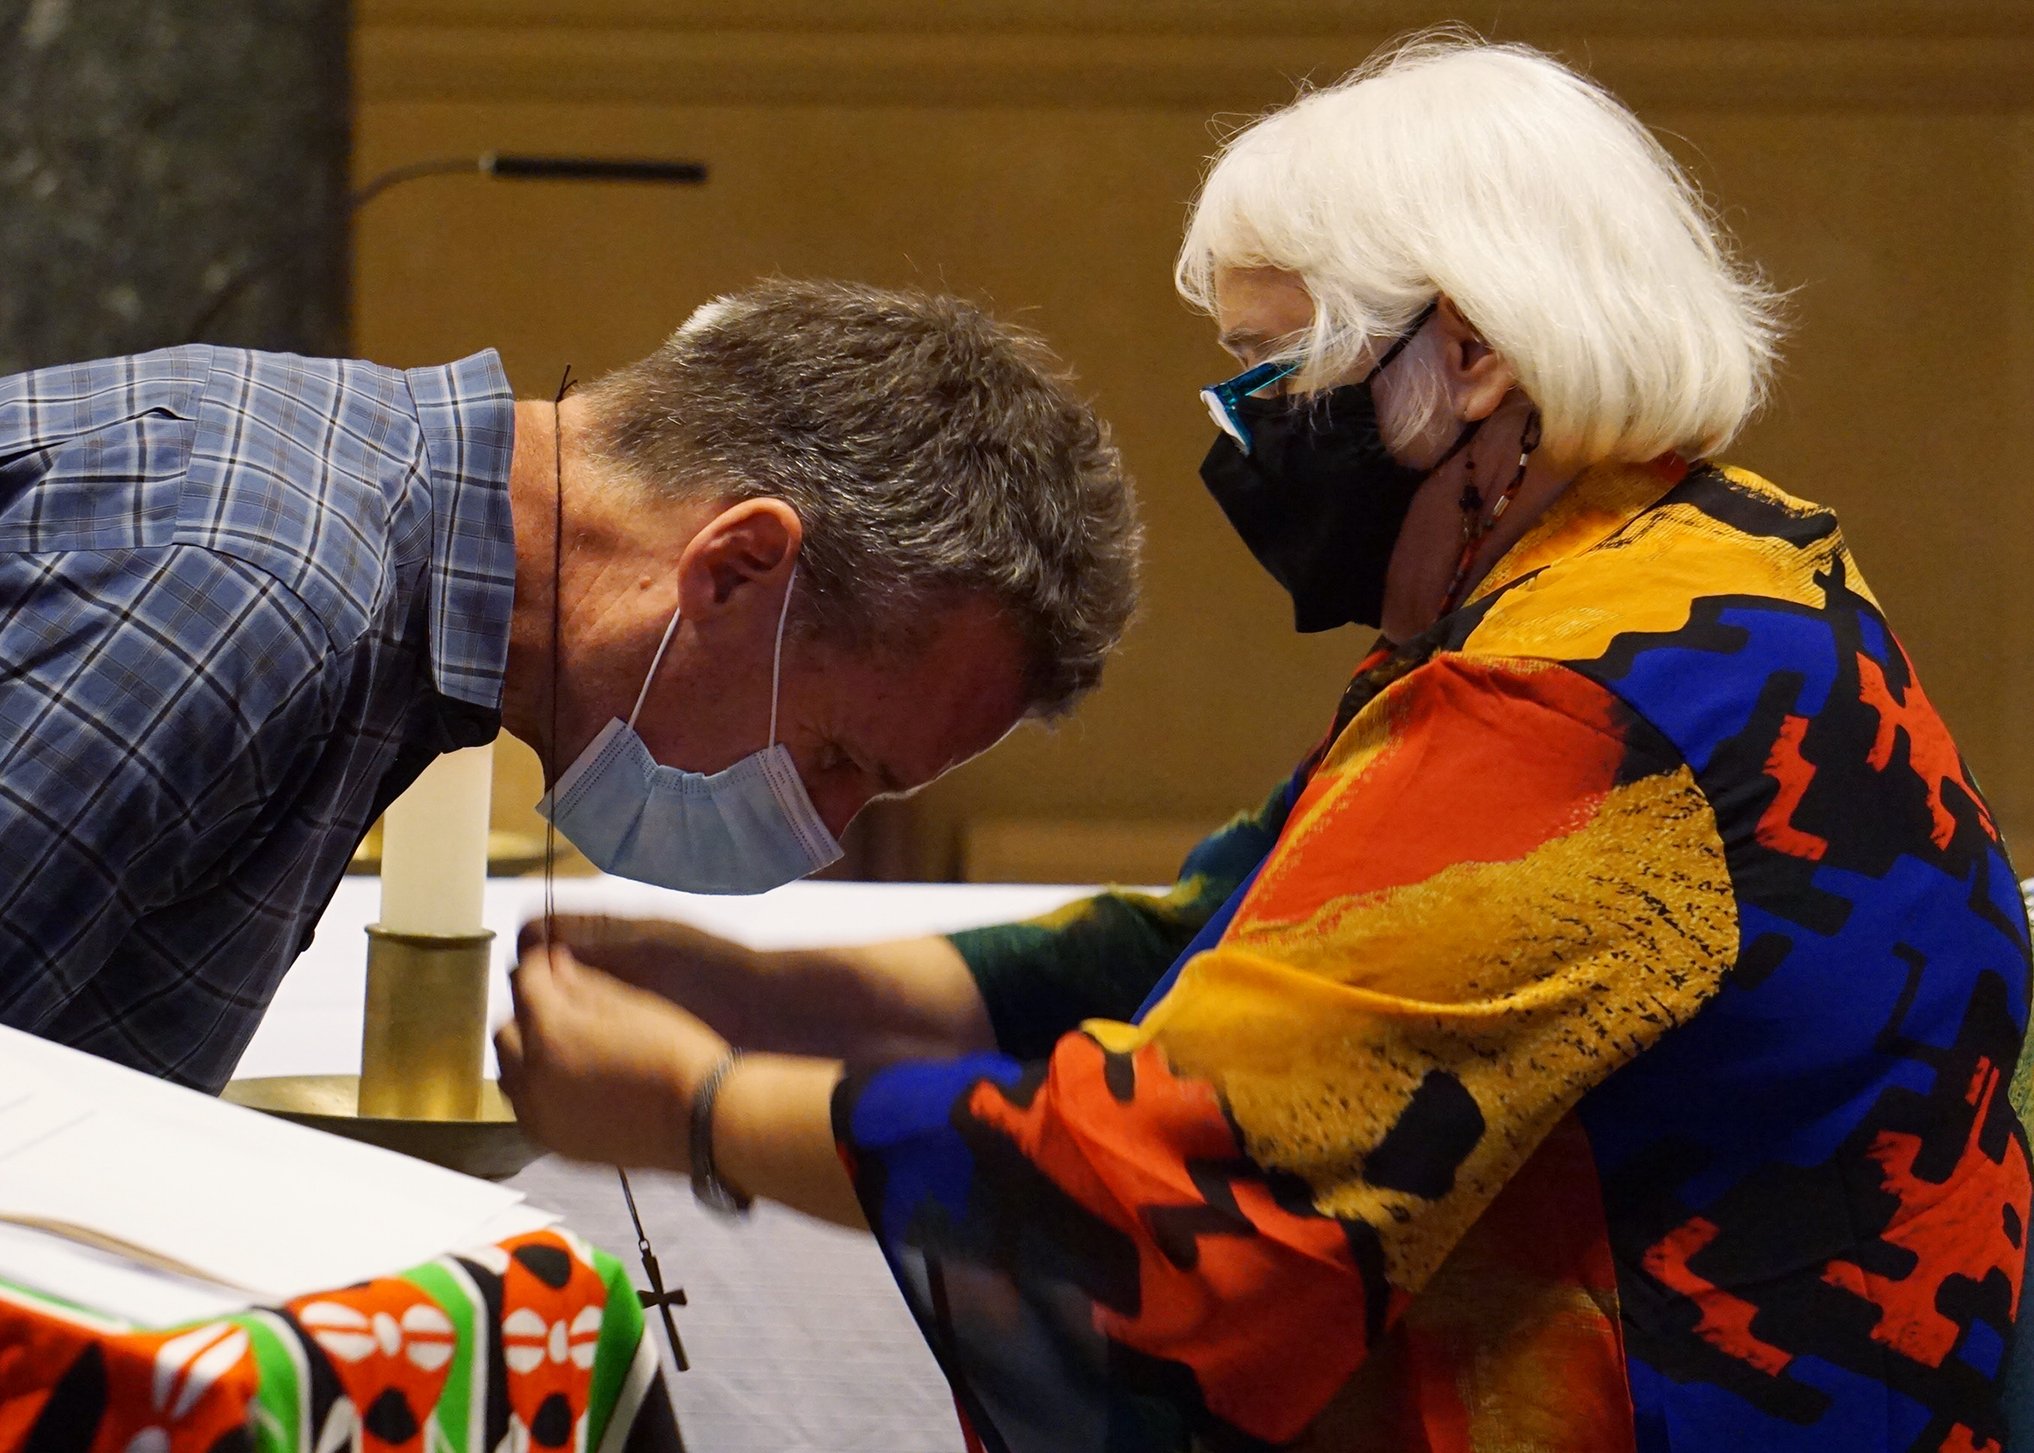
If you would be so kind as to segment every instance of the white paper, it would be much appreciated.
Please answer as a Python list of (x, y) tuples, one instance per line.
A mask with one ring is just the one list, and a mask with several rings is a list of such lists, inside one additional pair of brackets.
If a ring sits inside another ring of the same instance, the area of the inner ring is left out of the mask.
[(0, 1280), (84, 1307), (113, 1319), (143, 1327), (166, 1327), (229, 1315), (247, 1309), (251, 1299), (241, 1291), (145, 1265), (112, 1252), (80, 1244), (47, 1232), (0, 1223)]
[(463, 1246), (451, 1248), (456, 1251), (477, 1249), (557, 1225), (562, 1218), (551, 1212), (539, 1209), (525, 1201), (507, 1208), (481, 1226)]
[[(72, 1303), (112, 1319), (143, 1327), (167, 1327), (230, 1315), (254, 1305), (257, 1299), (245, 1291), (144, 1263), (106, 1249), (80, 1243), (54, 1233), (0, 1222), (0, 1281)], [(473, 1237), (450, 1251), (467, 1252), (556, 1225), (559, 1217), (524, 1203), (511, 1207), (477, 1229)]]
[(24, 1065), (0, 1063), (0, 1159), (57, 1133), (87, 1116), (90, 1110), (67, 1099), (43, 1077), (29, 1074)]
[[(283, 1122), (6, 1029), (0, 1031), (0, 1157), (0, 1220), (74, 1229), (271, 1301), (400, 1270), (446, 1251), (486, 1241), (488, 1228), (522, 1199), (520, 1193), (388, 1152)], [(36, 1117), (39, 1135), (9, 1135), (5, 1127)]]

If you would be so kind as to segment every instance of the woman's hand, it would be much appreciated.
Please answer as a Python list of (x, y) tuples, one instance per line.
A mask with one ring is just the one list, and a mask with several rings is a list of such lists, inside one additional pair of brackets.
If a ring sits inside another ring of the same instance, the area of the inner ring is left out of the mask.
[(575, 1159), (685, 1171), (689, 1169), (689, 1110), (694, 1090), (728, 1050), (728, 1042), (699, 1019), (660, 996), (578, 961), (568, 948), (542, 945), (524, 954), (511, 982), (516, 1014), (495, 1036), (502, 1083), (525, 1130), (543, 1145)]
[[(564, 947), (540, 946), (525, 954), (512, 980), (516, 1014), (495, 1036), (502, 1084), (527, 1132), (545, 1146), (576, 1159), (690, 1172), (690, 1106), (699, 1086), (730, 1049), (727, 1042), (696, 1017), (657, 995), (580, 962)], [(714, 1112), (714, 1154), (720, 1172), (736, 1187), (844, 1225), (861, 1226), (861, 1213), (832, 1137), (831, 1101), (842, 1067), (830, 1060), (762, 1053), (745, 1058), (725, 1082)]]
[[(767, 957), (740, 944), (675, 921), (591, 914), (560, 914), (554, 919), (556, 940), (582, 966), (591, 967), (683, 1007), (725, 1039), (745, 1047), (767, 1039), (767, 1027), (759, 1022), (760, 980)], [(525, 925), (518, 936), (518, 955), (525, 963), (537, 955), (545, 941), (545, 923), (540, 918)]]

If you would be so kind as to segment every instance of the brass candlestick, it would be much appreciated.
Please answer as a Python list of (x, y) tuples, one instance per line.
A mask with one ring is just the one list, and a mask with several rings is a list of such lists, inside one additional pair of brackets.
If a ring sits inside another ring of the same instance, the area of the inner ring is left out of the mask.
[(497, 1179), (513, 1175), (542, 1153), (522, 1132), (497, 1083), (482, 1080), (491, 932), (451, 935), (393, 933), (370, 926), (361, 1075), (296, 1075), (232, 1081), (223, 1094), (227, 1100), (308, 1126), (390, 1149), (469, 1174)]
[(480, 1116), (492, 931), (453, 935), (390, 932), (375, 924), (368, 927), (368, 966), (358, 1107), (360, 1116), (406, 1120), (474, 1120)]

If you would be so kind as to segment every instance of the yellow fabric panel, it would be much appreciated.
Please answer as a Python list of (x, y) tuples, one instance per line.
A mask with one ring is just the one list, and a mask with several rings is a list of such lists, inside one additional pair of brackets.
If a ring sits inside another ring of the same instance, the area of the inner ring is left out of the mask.
[[(1258, 1163), (1304, 1177), (1322, 1213), (1365, 1220), (1382, 1234), (1391, 1283), (1416, 1292), (1554, 1124), (1584, 1093), (1688, 1016), (1712, 993), (1736, 953), (1736, 909), (1713, 814), (1686, 766), (1615, 788), (1587, 824), (1508, 863), (1461, 863), (1411, 886), (1326, 903), (1309, 923), (1239, 928), (1186, 966), (1173, 990), (1137, 1027), (1095, 1022), (1085, 1028), (1115, 1051), (1157, 1042), (1176, 1071), (1214, 1082)], [(1362, 1167), (1432, 1070), (1453, 1074), (1473, 1097), (1487, 1127), (1439, 1201), (1367, 1183)]]
[(1586, 469), (1543, 513), (1513, 547), (1489, 571), (1470, 594), (1471, 603), (1493, 593), (1528, 572), (1577, 555), (1601, 543), (1667, 492), (1674, 482), (1660, 472), (1644, 465), (1608, 464)]
[[(1628, 468), (1586, 472), (1486, 579), (1480, 597), (1544, 564), (1546, 568), (1497, 599), (1462, 648), (1469, 653), (1585, 661), (1601, 657), (1620, 633), (1672, 632), (1686, 624), (1696, 597), (1738, 594), (1820, 606), (1824, 595), (1813, 579), (1841, 556), (1850, 588), (1871, 599), (1838, 530), (1801, 549), (1788, 542), (1746, 533), (1685, 504), (1664, 505), (1640, 516), (1617, 539), (1580, 554), (1569, 554), (1578, 539), (1608, 536), (1603, 523), (1641, 493)], [(1748, 472), (1727, 467), (1721, 471), (1733, 484), (1783, 512), (1802, 518), (1821, 512)]]

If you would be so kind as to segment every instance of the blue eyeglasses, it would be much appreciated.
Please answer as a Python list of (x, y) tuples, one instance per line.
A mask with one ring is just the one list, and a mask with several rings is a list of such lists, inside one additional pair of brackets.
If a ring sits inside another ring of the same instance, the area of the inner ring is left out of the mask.
[[(1300, 363), (1271, 361), (1254, 366), (1228, 380), (1201, 389), (1200, 395), (1216, 425), (1234, 440), (1245, 455), (1252, 453), (1251, 429), (1240, 408), (1243, 401), (1256, 396), (1299, 370)], [(1361, 381), (1366, 386), (1393, 361), (1437, 311), (1441, 299), (1437, 297), (1422, 308), (1381, 355)]]
[(1249, 426), (1240, 408), (1243, 401), (1256, 396), (1298, 371), (1299, 364), (1292, 362), (1271, 361), (1256, 365), (1229, 379), (1203, 388), (1200, 395), (1217, 427), (1234, 440), (1245, 456), (1251, 452), (1252, 444)]

